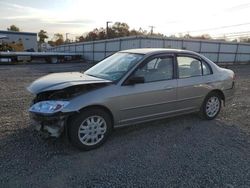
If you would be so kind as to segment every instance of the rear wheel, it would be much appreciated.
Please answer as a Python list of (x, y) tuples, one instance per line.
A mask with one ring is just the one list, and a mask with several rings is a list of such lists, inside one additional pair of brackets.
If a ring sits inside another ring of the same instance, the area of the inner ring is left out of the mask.
[(69, 126), (69, 136), (72, 144), (76, 147), (82, 150), (90, 150), (98, 147), (104, 143), (109, 135), (112, 129), (112, 122), (109, 114), (103, 110), (101, 109), (87, 109), (89, 110), (85, 110), (73, 117), (71, 119)]
[(221, 99), (220, 95), (215, 92), (211, 92), (213, 93), (208, 94), (204, 101), (200, 110), (200, 116), (204, 119), (211, 120), (215, 118), (219, 113), (221, 109)]

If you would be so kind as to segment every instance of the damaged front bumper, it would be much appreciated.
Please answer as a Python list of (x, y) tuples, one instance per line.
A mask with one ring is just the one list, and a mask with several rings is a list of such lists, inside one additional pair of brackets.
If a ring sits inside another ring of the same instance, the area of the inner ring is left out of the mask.
[(65, 128), (67, 119), (69, 115), (70, 114), (59, 113), (51, 115), (47, 115), (32, 113), (30, 113), (30, 117), (32, 122), (32, 126), (34, 126), (35, 130), (36, 130), (43, 133), (47, 136), (50, 137), (58, 137), (61, 135)]

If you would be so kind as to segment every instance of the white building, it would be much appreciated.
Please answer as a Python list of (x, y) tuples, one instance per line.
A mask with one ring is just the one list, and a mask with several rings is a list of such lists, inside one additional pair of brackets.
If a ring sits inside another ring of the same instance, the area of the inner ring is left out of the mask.
[(38, 50), (37, 39), (37, 33), (23, 32), (8, 31), (4, 31), (0, 30), (0, 44), (3, 43), (15, 43), (22, 42), (25, 51), (28, 50), (32, 50), (36, 51)]

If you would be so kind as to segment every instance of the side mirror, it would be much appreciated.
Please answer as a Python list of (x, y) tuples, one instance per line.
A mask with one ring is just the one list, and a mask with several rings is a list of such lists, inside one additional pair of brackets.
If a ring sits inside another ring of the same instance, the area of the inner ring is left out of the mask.
[(142, 83), (146, 82), (145, 81), (144, 77), (140, 76), (132, 76), (129, 78), (128, 79), (126, 82), (126, 85), (132, 85)]

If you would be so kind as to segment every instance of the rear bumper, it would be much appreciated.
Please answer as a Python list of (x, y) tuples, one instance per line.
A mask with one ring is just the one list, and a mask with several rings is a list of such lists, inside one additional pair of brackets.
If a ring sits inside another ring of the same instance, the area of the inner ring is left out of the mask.
[(34, 128), (36, 130), (45, 134), (46, 136), (51, 137), (59, 137), (62, 133), (66, 124), (66, 121), (69, 115), (70, 114), (62, 114), (62, 113), (54, 115), (48, 116), (42, 115), (40, 114), (30, 113), (30, 117), (31, 119), (32, 125)]

